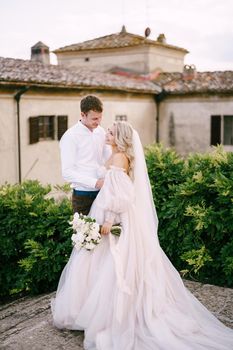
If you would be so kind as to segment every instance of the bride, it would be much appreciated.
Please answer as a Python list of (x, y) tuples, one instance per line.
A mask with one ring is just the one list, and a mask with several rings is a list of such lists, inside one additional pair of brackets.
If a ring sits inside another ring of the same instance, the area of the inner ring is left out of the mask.
[[(116, 122), (108, 131), (106, 137), (106, 143), (112, 146), (112, 154), (105, 167), (100, 169), (99, 177), (105, 176), (104, 184), (92, 206), (89, 215), (102, 225), (102, 241), (91, 251), (74, 248), (67, 264), (62, 273), (55, 298), (52, 302), (52, 309), (54, 325), (59, 328), (65, 328), (85, 331), (84, 348), (90, 350), (228, 350), (233, 349), (233, 331), (225, 326), (206, 309), (185, 287), (179, 274), (160, 247), (157, 234), (158, 221), (152, 197), (142, 146), (137, 132), (126, 122)], [(110, 232), (112, 225), (121, 222), (122, 230), (120, 237), (113, 236)]]

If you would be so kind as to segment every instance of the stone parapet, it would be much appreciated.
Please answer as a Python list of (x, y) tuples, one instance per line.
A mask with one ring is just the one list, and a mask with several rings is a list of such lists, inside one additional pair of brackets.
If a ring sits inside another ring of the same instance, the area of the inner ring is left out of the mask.
[[(0, 317), (1, 321), (0, 332), (0, 349), (9, 350), (39, 350), (43, 349), (56, 350), (83, 350), (83, 332), (77, 331), (59, 330), (53, 327), (50, 306), (50, 301), (54, 293), (33, 297), (26, 297), (0, 307)], [(214, 286), (185, 280), (184, 282), (186, 286), (209, 310), (225, 324), (229, 327), (233, 328), (233, 289)]]

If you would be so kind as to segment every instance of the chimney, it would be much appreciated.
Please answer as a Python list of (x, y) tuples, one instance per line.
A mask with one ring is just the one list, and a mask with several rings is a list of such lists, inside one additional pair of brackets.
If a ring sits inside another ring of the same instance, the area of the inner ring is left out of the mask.
[(167, 43), (166, 42), (166, 38), (164, 34), (162, 33), (158, 35), (160, 36), (157, 37), (157, 41), (163, 44)]
[(35, 44), (35, 45), (31, 47), (31, 60), (34, 61), (40, 62), (44, 64), (50, 64), (50, 60), (49, 47), (45, 45), (45, 44), (40, 41), (39, 42)]
[(126, 31), (126, 27), (127, 26), (123, 25), (120, 33), (123, 34), (124, 34), (128, 31)]
[(191, 80), (195, 78), (196, 76), (196, 66), (194, 64), (190, 65), (186, 65), (188, 64), (184, 65), (183, 74), (183, 79), (187, 80)]

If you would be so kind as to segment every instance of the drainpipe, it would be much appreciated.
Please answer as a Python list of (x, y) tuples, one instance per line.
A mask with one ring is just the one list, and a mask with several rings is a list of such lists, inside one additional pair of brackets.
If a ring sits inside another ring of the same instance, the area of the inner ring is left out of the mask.
[(23, 94), (29, 90), (29, 86), (23, 86), (14, 96), (15, 101), (16, 99), (17, 107), (17, 127), (18, 145), (18, 180), (20, 184), (21, 182), (22, 177), (21, 170), (21, 142), (20, 123), (20, 99)]
[(159, 93), (160, 94), (155, 95), (156, 109), (156, 143), (159, 143), (160, 141), (159, 129), (160, 123), (160, 104), (162, 100), (166, 97), (167, 93), (164, 89)]

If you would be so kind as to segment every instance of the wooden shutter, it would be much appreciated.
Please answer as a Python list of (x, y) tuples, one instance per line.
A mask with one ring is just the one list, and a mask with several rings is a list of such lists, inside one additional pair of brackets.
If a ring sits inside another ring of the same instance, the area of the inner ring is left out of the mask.
[(212, 115), (211, 118), (211, 145), (215, 145), (216, 146), (217, 144), (221, 144), (221, 116), (219, 115)]
[(29, 120), (29, 143), (32, 144), (37, 143), (39, 140), (39, 118), (37, 117), (30, 117)]
[(64, 134), (68, 127), (68, 116), (58, 116), (57, 119), (57, 139), (60, 140), (63, 134)]
[(55, 116), (49, 116), (49, 132), (48, 136), (51, 137), (52, 140), (56, 139), (55, 138)]
[(224, 138), (224, 145), (233, 145), (233, 116), (231, 115), (225, 115), (224, 118), (224, 129), (223, 131), (224, 135), (223, 140)]

